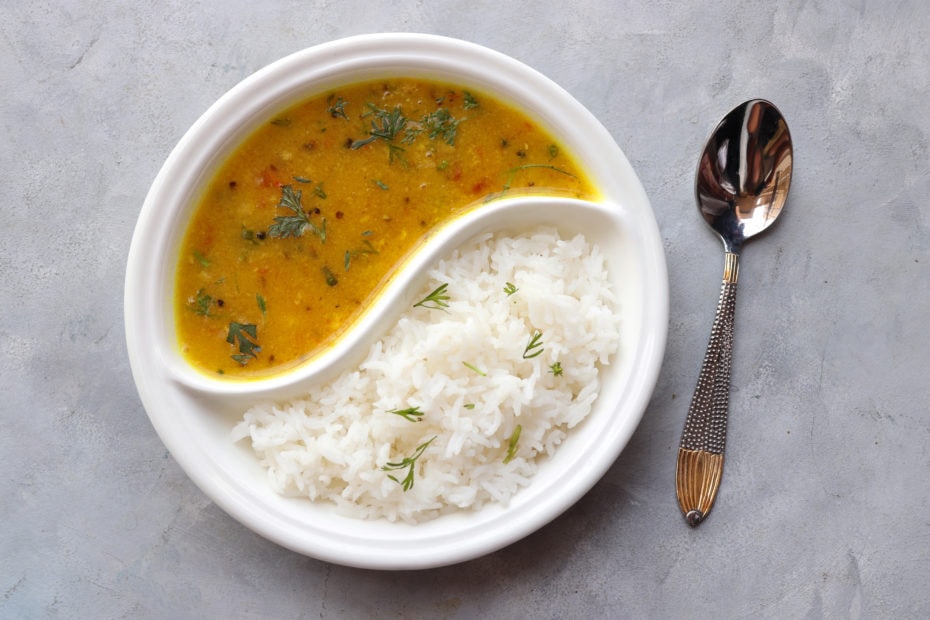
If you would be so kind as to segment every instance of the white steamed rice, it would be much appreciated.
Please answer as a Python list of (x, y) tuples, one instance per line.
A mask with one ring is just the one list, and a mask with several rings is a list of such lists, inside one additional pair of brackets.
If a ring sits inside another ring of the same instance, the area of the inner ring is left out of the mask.
[[(619, 346), (619, 315), (604, 256), (581, 236), (565, 240), (549, 228), (516, 237), (480, 236), (434, 267), (416, 299), (425, 297), (442, 283), (448, 283), (448, 309), (410, 308), (370, 351), (359, 367), (346, 370), (332, 382), (312, 389), (302, 400), (252, 407), (233, 431), (234, 441), (249, 438), (275, 492), (334, 504), (340, 513), (354, 517), (419, 522), (460, 509), (477, 509), (489, 502), (507, 503), (518, 490), (531, 482), (539, 459), (552, 454), (569, 431), (587, 416), (599, 392), (598, 366), (607, 365)], [(414, 465), (413, 486), (405, 491), (401, 484), (408, 470), (386, 471), (382, 467), (410, 456), (433, 437)], [(535, 358), (523, 359), (524, 351), (535, 331), (542, 332), (543, 352)], [(389, 411), (417, 407), (423, 419), (415, 423)], [(510, 439), (519, 424), (521, 430), (514, 457), (505, 464)], [(509, 297), (503, 290), (508, 281), (519, 289)], [(557, 361), (564, 371), (558, 376), (550, 370)]]

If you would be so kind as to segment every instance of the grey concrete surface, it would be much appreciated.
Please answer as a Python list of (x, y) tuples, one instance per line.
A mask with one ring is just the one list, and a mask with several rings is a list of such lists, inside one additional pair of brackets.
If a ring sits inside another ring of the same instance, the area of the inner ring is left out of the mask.
[[(159, 3), (75, 0), (2, 3), (0, 14), (0, 212), (4, 226), (0, 243), (0, 618), (930, 618), (930, 253), (930, 9), (924, 0), (636, 1), (577, 0), (526, 2), (376, 1)], [(654, 396), (634, 439), (602, 481), (568, 512), (535, 534), (496, 553), (455, 567), (396, 573), (349, 569), (297, 555), (257, 536), (218, 509), (186, 477), (155, 435), (137, 396), (127, 364), (122, 317), (123, 274), (131, 233), (148, 187), (173, 145), (209, 104), (245, 76), (291, 51), (346, 35), (379, 31), (420, 31), (468, 39), (507, 53), (549, 75), (599, 117), (631, 159), (654, 205), (668, 255), (672, 305), (667, 355)], [(715, 512), (697, 531), (684, 525), (673, 495), (675, 449), (710, 327), (722, 269), (720, 245), (698, 218), (691, 197), (696, 159), (707, 132), (729, 108), (749, 97), (771, 98), (788, 118), (795, 141), (795, 174), (787, 213), (769, 235), (745, 248), (741, 271), (727, 471)]]

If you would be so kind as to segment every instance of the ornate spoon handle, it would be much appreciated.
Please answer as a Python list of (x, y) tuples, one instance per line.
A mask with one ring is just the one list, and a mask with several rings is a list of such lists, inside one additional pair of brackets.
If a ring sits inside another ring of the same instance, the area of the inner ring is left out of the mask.
[(696, 526), (706, 518), (714, 504), (722, 475), (727, 426), (735, 306), (739, 261), (739, 254), (726, 252), (722, 286), (710, 338), (683, 430), (678, 453), (676, 488), (679, 505), (690, 526)]

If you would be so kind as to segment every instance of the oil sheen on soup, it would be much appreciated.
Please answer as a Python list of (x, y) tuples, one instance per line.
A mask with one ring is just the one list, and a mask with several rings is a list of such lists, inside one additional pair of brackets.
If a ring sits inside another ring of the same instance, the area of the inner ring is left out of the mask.
[(269, 377), (309, 360), (351, 326), (389, 281), (392, 273), (429, 231), (499, 195), (529, 191), (591, 198), (597, 193), (573, 159), (548, 132), (519, 110), (478, 91), (431, 81), (403, 78), (355, 84), (309, 99), (275, 116), (249, 136), (225, 161), (202, 194), (182, 243), (175, 284), (175, 313), (178, 344), (187, 361), (206, 374), (241, 379)]

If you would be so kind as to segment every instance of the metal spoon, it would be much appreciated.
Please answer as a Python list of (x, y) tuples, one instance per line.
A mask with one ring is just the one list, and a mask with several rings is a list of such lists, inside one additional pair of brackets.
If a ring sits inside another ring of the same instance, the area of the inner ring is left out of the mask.
[(722, 475), (727, 425), (736, 289), (740, 252), (744, 241), (773, 225), (786, 202), (792, 174), (793, 150), (788, 126), (778, 109), (768, 101), (757, 99), (741, 104), (724, 117), (709, 138), (699, 162), (696, 181), (696, 198), (702, 216), (723, 242), (725, 253), (723, 282), (710, 338), (683, 430), (678, 455), (676, 489), (679, 504), (687, 522), (695, 527), (706, 518), (714, 503)]

